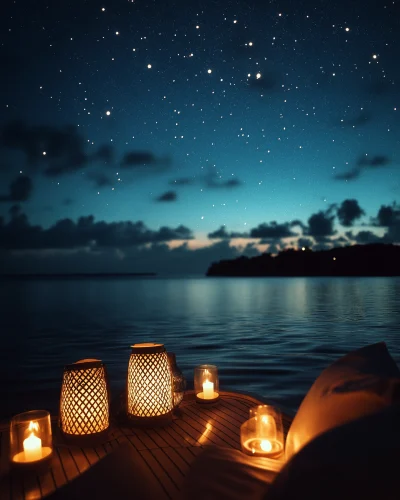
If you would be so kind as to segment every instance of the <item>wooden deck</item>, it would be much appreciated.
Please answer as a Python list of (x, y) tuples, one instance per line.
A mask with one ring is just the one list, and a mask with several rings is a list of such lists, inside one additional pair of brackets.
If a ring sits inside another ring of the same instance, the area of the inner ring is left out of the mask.
[[(221, 392), (221, 399), (215, 405), (202, 405), (195, 402), (193, 393), (188, 393), (168, 426), (155, 428), (139, 428), (114, 420), (107, 435), (97, 442), (90, 445), (78, 443), (72, 445), (65, 442), (56, 425), (56, 418), (53, 419), (53, 440), (54, 450), (49, 466), (40, 473), (21, 473), (10, 468), (8, 447), (9, 443), (9, 423), (0, 427), (0, 500), (38, 499), (46, 497), (85, 474), (93, 466), (124, 443), (129, 443), (129, 447), (147, 470), (146, 475), (153, 480), (162, 493), (159, 497), (177, 499), (184, 478), (192, 462), (205, 446), (210, 445), (240, 449), (240, 426), (248, 417), (250, 407), (264, 403), (249, 396), (230, 392)], [(285, 434), (291, 424), (291, 418), (283, 414)]]

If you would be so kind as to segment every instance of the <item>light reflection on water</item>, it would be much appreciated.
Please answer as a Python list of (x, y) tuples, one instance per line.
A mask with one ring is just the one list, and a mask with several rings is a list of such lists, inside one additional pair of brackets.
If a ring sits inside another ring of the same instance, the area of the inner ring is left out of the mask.
[(1, 416), (37, 406), (56, 410), (63, 366), (82, 358), (98, 357), (107, 363), (114, 395), (123, 387), (131, 343), (156, 340), (165, 343), (168, 350), (176, 352), (178, 364), (191, 384), (194, 365), (205, 363), (218, 364), (222, 388), (255, 393), (268, 400), (295, 409), (319, 372), (333, 360), (354, 348), (382, 340), (386, 341), (395, 361), (400, 363), (400, 278), (295, 278), (225, 279), (209, 278), (187, 279), (120, 279), (50, 280), (0, 283), (0, 316), (1, 320), (0, 383)]

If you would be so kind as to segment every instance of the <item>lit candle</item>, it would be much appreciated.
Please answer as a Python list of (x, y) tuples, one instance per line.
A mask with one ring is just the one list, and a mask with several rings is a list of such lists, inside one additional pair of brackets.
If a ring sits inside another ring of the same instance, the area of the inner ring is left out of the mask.
[(271, 452), (272, 450), (272, 443), (268, 440), (267, 440), (263, 439), (265, 440), (261, 440), (260, 445), (261, 450), (265, 452)]
[(35, 436), (33, 430), (38, 430), (38, 424), (31, 421), (28, 430), (31, 431), (30, 435), (23, 441), (23, 445), (25, 456), (25, 462), (31, 462), (39, 460), (42, 458), (42, 441), (39, 437)]
[(205, 380), (203, 383), (203, 393), (204, 399), (213, 399), (214, 397), (214, 383), (208, 380)]

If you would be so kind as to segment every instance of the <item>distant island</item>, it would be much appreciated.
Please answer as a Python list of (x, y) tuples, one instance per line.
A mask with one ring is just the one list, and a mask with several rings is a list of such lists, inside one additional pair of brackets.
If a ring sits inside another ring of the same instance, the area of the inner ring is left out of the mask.
[(0, 279), (68, 279), (102, 278), (114, 278), (119, 277), (123, 278), (136, 277), (147, 277), (156, 276), (156, 273), (152, 272), (143, 272), (141, 273), (55, 273), (30, 273), (1, 274)]
[(324, 276), (400, 276), (400, 246), (389, 244), (369, 244), (367, 245), (357, 245), (318, 251), (313, 251), (307, 248), (297, 250), (293, 249), (284, 250), (275, 256), (267, 253), (251, 258), (243, 256), (233, 260), (223, 260), (212, 263), (207, 272), (206, 276), (233, 277), (258, 277), (275, 276), (279, 277)]

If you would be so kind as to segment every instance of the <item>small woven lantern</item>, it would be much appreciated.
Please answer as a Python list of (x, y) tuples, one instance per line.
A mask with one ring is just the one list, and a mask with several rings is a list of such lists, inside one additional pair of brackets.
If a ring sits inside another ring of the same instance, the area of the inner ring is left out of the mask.
[(73, 364), (66, 366), (64, 370), (62, 388), (60, 402), (60, 428), (66, 434), (74, 436), (92, 435), (105, 431), (109, 426), (109, 398), (106, 368), (104, 364), (99, 360), (95, 359), (84, 359)]
[(149, 420), (159, 420), (170, 416), (173, 408), (173, 396), (172, 375), (166, 351), (163, 344), (151, 343), (140, 343), (132, 346), (132, 352), (129, 359), (127, 379), (127, 412), (129, 417), (140, 420), (144, 423)]

